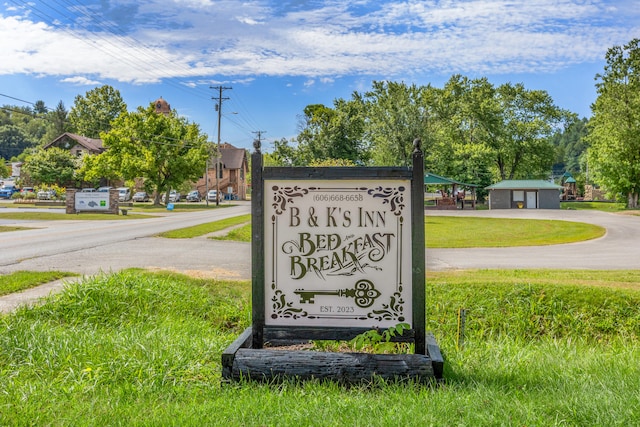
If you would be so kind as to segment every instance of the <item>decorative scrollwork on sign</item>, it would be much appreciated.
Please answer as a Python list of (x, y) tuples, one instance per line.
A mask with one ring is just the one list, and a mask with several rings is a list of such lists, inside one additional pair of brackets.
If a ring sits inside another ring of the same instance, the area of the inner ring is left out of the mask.
[(274, 193), (274, 201), (272, 205), (275, 211), (278, 215), (282, 214), (286, 209), (287, 203), (292, 203), (294, 197), (302, 197), (309, 193), (308, 189), (299, 187), (298, 186), (290, 187), (289, 186), (285, 187), (273, 186), (272, 189)]
[(385, 188), (379, 186), (379, 187), (368, 190), (368, 194), (375, 198), (383, 198), (383, 204), (390, 204), (390, 211), (397, 216), (401, 215), (401, 211), (405, 208), (404, 199), (405, 186), (400, 186), (396, 188), (389, 187)]
[(389, 304), (382, 304), (382, 310), (374, 310), (368, 313), (368, 317), (374, 319), (378, 321), (387, 320), (396, 320), (401, 322), (405, 320), (403, 313), (404, 309), (404, 300), (399, 292), (395, 292), (390, 296), (390, 300)]
[(273, 312), (271, 316), (273, 319), (277, 319), (279, 317), (296, 319), (308, 316), (308, 313), (302, 309), (292, 307), (293, 303), (289, 302), (286, 302), (286, 295), (280, 290), (276, 290), (274, 296), (272, 297), (273, 307)]

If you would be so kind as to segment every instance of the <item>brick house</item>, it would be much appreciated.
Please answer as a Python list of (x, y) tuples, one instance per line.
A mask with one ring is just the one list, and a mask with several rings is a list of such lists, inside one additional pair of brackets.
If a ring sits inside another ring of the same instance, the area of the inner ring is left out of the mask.
[(220, 163), (222, 167), (219, 174), (216, 174), (216, 160), (214, 156), (209, 163), (207, 171), (208, 183), (205, 177), (201, 178), (196, 184), (196, 188), (202, 196), (206, 196), (207, 189), (214, 189), (219, 188), (220, 192), (225, 198), (232, 197), (235, 199), (245, 200), (247, 196), (247, 188), (248, 160), (246, 150), (235, 147), (228, 143), (222, 143), (219, 148), (220, 154)]

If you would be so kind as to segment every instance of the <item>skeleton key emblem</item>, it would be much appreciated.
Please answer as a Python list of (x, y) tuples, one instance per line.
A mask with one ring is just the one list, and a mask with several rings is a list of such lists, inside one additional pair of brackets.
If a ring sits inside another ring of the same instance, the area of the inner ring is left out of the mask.
[(354, 298), (356, 305), (362, 308), (370, 307), (381, 294), (374, 286), (372, 282), (365, 279), (363, 279), (358, 281), (352, 289), (328, 290), (305, 290), (299, 289), (294, 291), (294, 293), (300, 296), (300, 303), (314, 303), (314, 297), (317, 295), (327, 295), (349, 297)]

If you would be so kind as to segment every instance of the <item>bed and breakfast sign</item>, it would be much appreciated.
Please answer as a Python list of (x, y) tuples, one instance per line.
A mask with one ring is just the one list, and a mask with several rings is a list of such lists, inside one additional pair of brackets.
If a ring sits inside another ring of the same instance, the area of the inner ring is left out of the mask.
[(412, 276), (411, 180), (407, 179), (358, 179), (338, 180), (264, 179), (264, 322), (268, 326), (375, 327), (390, 327), (402, 323), (412, 324)]

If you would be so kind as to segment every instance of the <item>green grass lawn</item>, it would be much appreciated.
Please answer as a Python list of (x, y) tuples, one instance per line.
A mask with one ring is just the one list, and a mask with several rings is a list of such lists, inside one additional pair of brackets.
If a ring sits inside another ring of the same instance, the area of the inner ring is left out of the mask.
[(198, 210), (214, 209), (230, 207), (235, 205), (228, 203), (222, 203), (217, 207), (214, 202), (207, 205), (203, 203), (173, 203), (174, 207), (172, 211), (167, 210), (166, 206), (162, 205), (154, 205), (151, 203), (134, 203), (133, 205), (134, 209), (144, 211), (150, 213), (159, 213), (182, 212)]
[[(575, 222), (547, 220), (512, 219), (439, 216), (427, 216), (425, 220), (426, 247), (434, 248), (502, 247), (547, 245), (576, 242), (602, 237), (606, 232), (604, 228), (590, 224)], [(249, 242), (251, 238), (251, 223), (234, 230), (227, 234), (215, 238), (222, 240), (235, 240)]]
[(430, 248), (456, 248), (530, 246), (547, 245), (577, 242), (601, 237), (607, 232), (604, 228), (586, 223), (551, 220), (541, 220), (467, 217), (449, 217), (427, 216), (425, 220), (425, 230), (426, 246)]
[(598, 210), (608, 212), (618, 212), (626, 210), (625, 204), (617, 202), (561, 202), (561, 209), (586, 210)]
[(170, 231), (159, 234), (158, 237), (173, 238), (189, 238), (196, 237), (222, 230), (241, 224), (249, 222), (251, 219), (251, 215), (241, 215), (243, 216), (234, 217), (218, 221), (198, 225)]
[(78, 275), (74, 273), (54, 271), (42, 272), (17, 271), (6, 275), (0, 275), (0, 296), (16, 292), (49, 282), (64, 278)]
[(24, 227), (6, 226), (0, 226), (0, 232), (8, 232), (15, 231), (26, 230), (29, 228)]
[[(427, 279), (427, 325), (437, 338), (445, 355), (445, 380), (439, 385), (378, 382), (347, 387), (332, 383), (287, 381), (281, 384), (236, 383), (221, 384), (221, 353), (250, 322), (250, 283), (196, 279), (174, 274), (133, 270), (68, 285), (62, 293), (50, 297), (44, 305), (0, 317), (0, 425), (142, 425), (305, 426), (350, 425), (358, 426), (491, 425), (536, 426), (637, 425), (640, 382), (640, 302), (640, 271), (608, 272), (497, 270), (430, 273)], [(457, 313), (460, 307), (468, 310), (463, 347), (457, 344)]]

